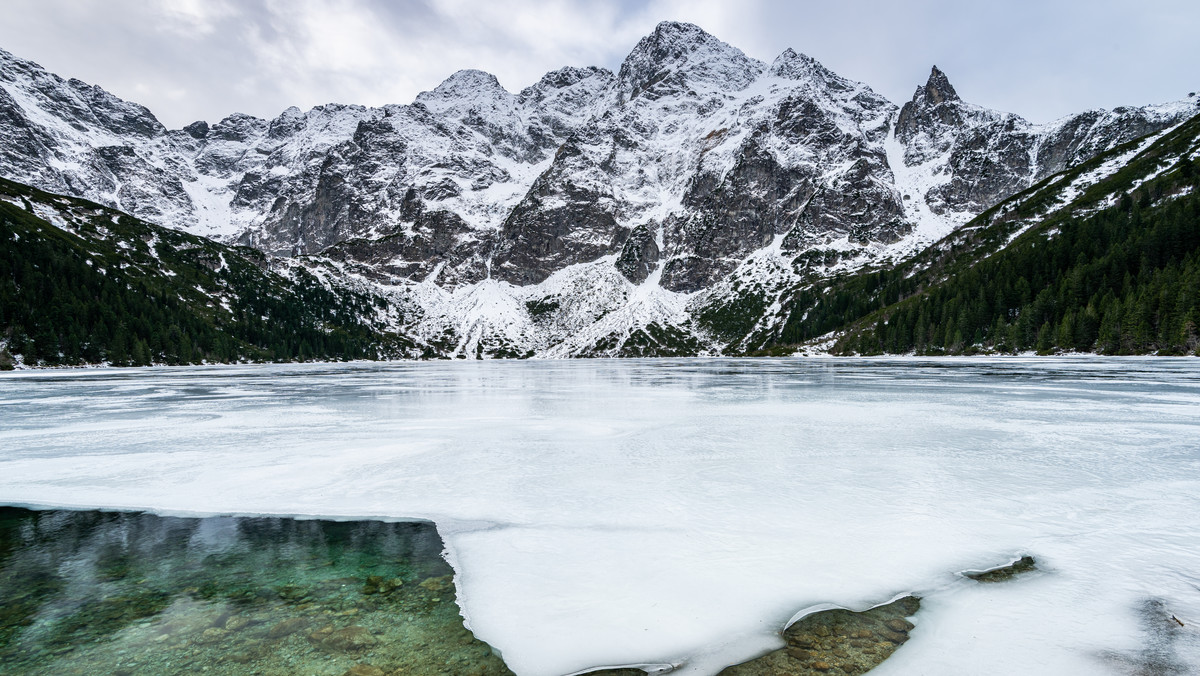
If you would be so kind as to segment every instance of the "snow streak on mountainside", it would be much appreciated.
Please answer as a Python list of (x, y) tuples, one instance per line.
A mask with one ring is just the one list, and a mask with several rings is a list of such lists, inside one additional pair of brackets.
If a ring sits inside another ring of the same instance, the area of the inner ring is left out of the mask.
[(332, 104), (304, 112), (292, 107), (271, 121), (240, 115), (168, 131), (144, 108), (0, 51), (0, 175), (45, 189), (92, 199), (164, 225), (285, 256), (304, 255), (323, 275), (377, 285), (415, 320), (410, 329), (460, 355), (660, 354), (717, 351), (778, 327), (780, 298), (808, 277), (910, 255), (1003, 198), (1117, 145), (1200, 113), (1194, 99), (1158, 106), (1087, 112), (1043, 126), (963, 102), (939, 69), (902, 109), (862, 84), (840, 77), (810, 57), (788, 50), (767, 65), (689, 24), (663, 23), (636, 45), (616, 74), (602, 68), (563, 68), (514, 95), (487, 72), (463, 70), (409, 104), (377, 108)]

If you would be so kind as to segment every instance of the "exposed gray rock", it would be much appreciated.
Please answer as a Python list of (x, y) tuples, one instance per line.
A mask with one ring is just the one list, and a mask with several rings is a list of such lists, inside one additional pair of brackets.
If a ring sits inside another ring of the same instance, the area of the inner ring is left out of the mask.
[(618, 269), (627, 279), (636, 284), (640, 284), (646, 280), (654, 268), (660, 257), (661, 252), (654, 233), (647, 225), (640, 225), (631, 231), (622, 248), (616, 264)]
[(627, 231), (621, 228), (612, 212), (614, 201), (612, 194), (575, 179), (596, 169), (576, 144), (569, 141), (560, 148), (550, 169), (537, 179), (527, 194), (505, 222), (494, 254), (492, 270), (495, 278), (521, 285), (539, 283), (555, 271), (571, 264), (590, 261), (616, 251), (624, 241)]
[(655, 97), (670, 93), (679, 93), (694, 81), (718, 82), (725, 88), (734, 91), (744, 89), (762, 72), (762, 64), (716, 38), (694, 25), (676, 22), (662, 22), (651, 34), (640, 40), (624, 61), (617, 77), (620, 100), (626, 102), (648, 93)]
[(1045, 125), (1034, 125), (1016, 115), (989, 110), (962, 101), (943, 72), (934, 66), (928, 81), (901, 110), (896, 123), (896, 137), (905, 145), (905, 162), (913, 166), (944, 158), (948, 181), (923, 196), (936, 213), (958, 212), (977, 213), (1044, 178), (1117, 145), (1176, 124), (1189, 113), (1179, 106), (1116, 109), (1112, 111), (1089, 111)]
[(351, 239), (332, 246), (324, 251), (324, 255), (336, 260), (366, 264), (368, 272), (378, 281), (393, 283), (403, 279), (424, 281), (431, 275), (436, 275), (436, 282), (452, 286), (475, 283), (487, 277), (485, 252), (491, 250), (492, 240), (477, 238), (469, 226), (454, 213), (442, 210), (427, 211), (414, 189), (410, 189), (402, 205), (402, 221), (394, 232), (375, 239)]
[(184, 127), (183, 131), (199, 141), (206, 138), (210, 130), (209, 126), (206, 121), (201, 120), (192, 123)]

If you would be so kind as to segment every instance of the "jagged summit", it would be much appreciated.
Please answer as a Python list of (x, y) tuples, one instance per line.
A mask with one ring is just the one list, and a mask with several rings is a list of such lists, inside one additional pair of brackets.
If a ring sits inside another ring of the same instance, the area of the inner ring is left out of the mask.
[(618, 75), (619, 89), (624, 100), (633, 99), (650, 87), (674, 74), (685, 72), (697, 80), (705, 80), (737, 90), (744, 88), (763, 70), (763, 64), (747, 56), (740, 50), (718, 39), (694, 24), (677, 22), (661, 22), (651, 34), (641, 39), (624, 61)]
[(93, 85), (74, 78), (68, 80), (46, 70), (35, 62), (19, 57), (0, 49), (0, 83), (10, 83), (12, 92), (22, 92), (28, 97), (27, 102), (53, 116), (76, 121), (83, 120), (102, 129), (104, 133), (119, 137), (130, 133), (149, 138), (165, 134), (167, 130), (147, 108), (139, 104), (122, 100), (98, 85)]
[(198, 140), (204, 139), (208, 134), (210, 130), (210, 126), (205, 120), (198, 120), (183, 127), (182, 131)]
[(291, 106), (286, 109), (278, 116), (270, 122), (268, 133), (268, 137), (272, 139), (280, 139), (288, 137), (304, 126), (306, 119), (305, 113), (295, 106)]
[(961, 100), (956, 91), (949, 81), (947, 76), (934, 64), (927, 82), (923, 87), (919, 87), (913, 97), (914, 102), (923, 101), (928, 105), (937, 105), (949, 101)]
[[(937, 137), (944, 135), (939, 129), (963, 127), (967, 122), (967, 117), (981, 117), (981, 123), (994, 118), (1000, 114), (964, 104), (944, 73), (935, 64), (925, 85), (917, 87), (912, 99), (904, 105), (897, 120), (896, 131), (897, 137), (907, 144), (920, 134)], [(949, 140), (943, 139), (947, 143), (939, 143), (936, 152), (942, 152)], [(952, 103), (958, 105), (943, 105)]]
[(433, 90), (418, 94), (418, 99), (424, 97), (453, 95), (461, 92), (464, 88), (475, 87), (491, 90), (501, 90), (506, 91), (495, 76), (488, 72), (476, 69), (462, 69), (449, 76)]
[(771, 64), (769, 71), (772, 75), (796, 80), (811, 79), (815, 77), (824, 77), (832, 73), (816, 60), (805, 54), (799, 53), (791, 48), (787, 48)]
[(565, 67), (560, 69), (548, 72), (535, 83), (522, 90), (516, 97), (524, 104), (535, 104), (564, 95), (567, 90), (580, 89), (591, 91), (599, 91), (608, 86), (615, 77), (613, 73), (607, 69), (599, 67)]
[(700, 27), (690, 22), (668, 21), (662, 21), (657, 24), (654, 31), (646, 37), (661, 43), (686, 44), (692, 44), (696, 45), (721, 41)]
[(590, 77), (597, 77), (610, 78), (613, 74), (607, 69), (600, 67), (578, 67), (568, 66), (560, 69), (548, 72), (536, 83), (522, 91), (522, 95), (532, 90), (537, 89), (562, 88), (571, 86)]
[(475, 69), (464, 69), (453, 74), (432, 90), (419, 93), (414, 102), (422, 104), (435, 113), (442, 113), (471, 107), (478, 102), (508, 100), (514, 96), (504, 88), (493, 74)]
[(802, 82), (809, 82), (824, 88), (830, 88), (844, 90), (854, 89), (861, 84), (844, 78), (838, 75), (810, 56), (800, 53), (788, 48), (775, 59), (770, 66), (768, 72), (775, 77)]
[(225, 117), (216, 124), (209, 126), (205, 137), (214, 141), (226, 141), (238, 143), (249, 143), (265, 132), (270, 122), (266, 120), (242, 113), (234, 113)]
[(7, 79), (11, 79), (14, 72), (49, 74), (38, 64), (34, 62), (20, 57), (0, 47), (0, 78)]
[[(545, 74), (539, 81), (522, 90), (517, 96), (517, 100), (531, 119), (539, 121), (543, 127), (561, 139), (569, 135), (598, 113), (596, 106), (598, 101), (612, 95), (612, 86), (616, 76), (608, 69), (597, 67), (565, 67)], [(560, 141), (556, 140), (548, 144), (557, 147)]]

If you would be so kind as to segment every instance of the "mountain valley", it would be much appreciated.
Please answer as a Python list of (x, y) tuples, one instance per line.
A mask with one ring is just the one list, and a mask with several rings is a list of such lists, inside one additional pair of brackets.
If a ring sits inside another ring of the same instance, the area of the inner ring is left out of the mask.
[[(155, 275), (145, 260), (114, 262), (140, 238), (256, 260), (264, 285), (320, 287), (331, 306), (318, 312), (312, 294), (278, 295), (287, 306), (342, 317), (336, 327), (313, 319), (306, 330), (357, 334), (353, 349), (336, 340), (283, 340), (224, 327), (239, 336), (222, 349), (182, 353), (139, 332), (147, 362), (317, 358), (669, 356), (835, 351), (878, 352), (1097, 349), (1096, 342), (1043, 340), (1043, 326), (1066, 318), (1051, 311), (1014, 341), (988, 338), (997, 316), (935, 329), (939, 339), (861, 341), (861, 319), (945, 281), (948, 248), (961, 271), (1035, 236), (1061, 231), (1067, 221), (1133, 202), (1149, 211), (1193, 196), (1198, 100), (1082, 113), (1043, 125), (964, 102), (939, 68), (902, 106), (790, 49), (765, 64), (692, 25), (666, 22), (639, 42), (616, 73), (600, 68), (562, 68), (513, 95), (485, 71), (460, 71), (409, 104), (373, 108), (335, 103), (266, 120), (238, 114), (169, 131), (147, 109), (77, 80), (65, 80), (0, 49), (0, 171), (5, 183), (7, 236), (61, 238), (32, 221), (64, 226), (76, 256)], [(18, 310), (32, 292), (15, 271), (26, 252), (0, 275), (6, 349), (22, 364), (130, 362), (129, 352), (69, 347), (64, 328), (43, 331)], [(1179, 339), (1120, 342), (1110, 352), (1192, 351), (1186, 308), (1179, 312)], [(251, 297), (246, 287), (221, 295), (201, 284), (190, 314), (223, 325), (208, 309)], [(141, 231), (120, 235), (77, 223), (125, 212)], [(1180, 265), (1195, 248), (1195, 208), (1173, 235)], [(1003, 331), (1041, 289), (1004, 304)], [(108, 257), (95, 257), (101, 239)]]

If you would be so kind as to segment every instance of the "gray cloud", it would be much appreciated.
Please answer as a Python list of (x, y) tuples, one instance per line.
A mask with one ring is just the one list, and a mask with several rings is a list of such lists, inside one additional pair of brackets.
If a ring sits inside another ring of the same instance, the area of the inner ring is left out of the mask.
[(516, 91), (563, 65), (602, 65), (615, 69), (632, 46), (661, 19), (689, 20), (759, 59), (769, 60), (789, 46), (809, 54), (841, 74), (867, 83), (898, 103), (908, 98), (934, 62), (947, 72), (965, 99), (1042, 121), (1085, 109), (1177, 99), (1200, 87), (1200, 6), (1192, 0), (1093, 1), (1027, 0), (987, 4), (939, 0), (883, 1), (689, 0), (605, 1), (465, 0), (6, 0), (0, 45), (61, 75), (96, 83), (122, 97), (145, 104), (168, 126), (177, 127), (196, 119), (216, 120), (236, 110), (270, 118), (291, 104), (305, 108), (332, 101), (370, 105), (405, 103), (462, 67), (493, 71), (507, 88)]

